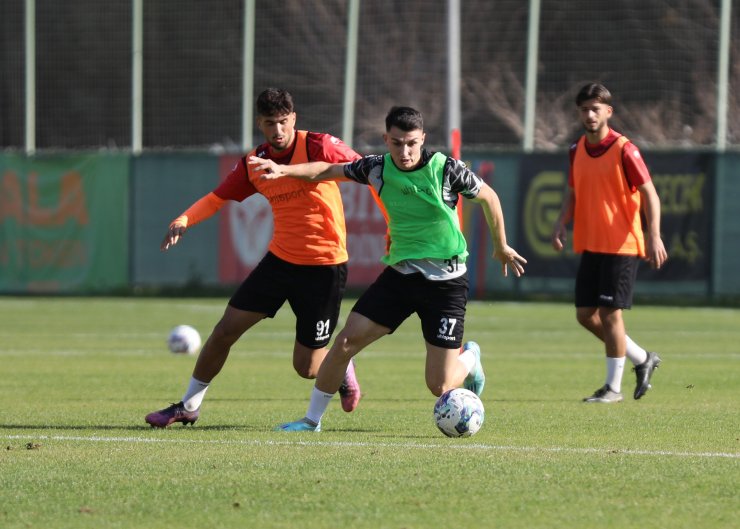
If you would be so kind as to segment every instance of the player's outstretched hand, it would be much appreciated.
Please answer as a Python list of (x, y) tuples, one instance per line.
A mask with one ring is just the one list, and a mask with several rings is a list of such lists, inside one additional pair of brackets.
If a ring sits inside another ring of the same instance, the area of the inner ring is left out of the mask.
[(250, 156), (248, 163), (252, 167), (255, 172), (262, 172), (260, 178), (269, 180), (276, 179), (286, 176), (283, 166), (274, 162), (272, 159), (266, 159), (254, 156)]
[(520, 255), (512, 248), (506, 245), (501, 248), (494, 248), (493, 258), (501, 262), (502, 264), (502, 272), (504, 276), (508, 276), (508, 267), (510, 267), (515, 275), (519, 277), (524, 274), (524, 266), (528, 261)]
[(179, 239), (184, 235), (187, 230), (187, 226), (181, 223), (177, 222), (173, 222), (169, 227), (167, 232), (161, 244), (160, 248), (163, 252), (178, 243)]

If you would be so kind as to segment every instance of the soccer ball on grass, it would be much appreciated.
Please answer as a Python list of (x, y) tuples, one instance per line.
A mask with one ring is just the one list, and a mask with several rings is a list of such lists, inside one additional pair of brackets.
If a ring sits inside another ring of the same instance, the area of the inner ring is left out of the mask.
[(193, 354), (197, 352), (201, 345), (201, 337), (196, 329), (188, 325), (179, 325), (172, 329), (168, 337), (167, 342), (168, 347), (171, 352), (177, 354)]
[(470, 437), (480, 430), (484, 420), (484, 408), (481, 400), (475, 393), (463, 388), (456, 388), (443, 393), (436, 402), (434, 408), (434, 418), (437, 426), (442, 433), (449, 437)]

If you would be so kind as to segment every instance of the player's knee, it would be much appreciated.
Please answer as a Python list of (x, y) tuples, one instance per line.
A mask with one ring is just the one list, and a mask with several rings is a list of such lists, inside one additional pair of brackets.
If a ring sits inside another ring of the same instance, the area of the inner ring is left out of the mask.
[(427, 386), (430, 391), (435, 397), (439, 397), (445, 392), (457, 386), (452, 384), (445, 380), (441, 379), (428, 378), (426, 379)]
[(301, 378), (308, 379), (315, 379), (318, 373), (304, 366), (294, 366), (296, 372)]
[(293, 365), (294, 369), (299, 376), (306, 379), (315, 379), (318, 375), (319, 369), (327, 354), (327, 348), (321, 348), (315, 349), (299, 344), (297, 341), (293, 353)]
[(229, 347), (237, 341), (241, 334), (237, 333), (222, 321), (221, 320), (214, 328), (208, 340), (212, 345), (219, 347)]
[(582, 312), (580, 311), (576, 313), (576, 318), (579, 324), (587, 329), (591, 329), (595, 327), (598, 323), (598, 314), (591, 312)]
[(338, 338), (334, 348), (333, 355), (337, 358), (348, 361), (360, 351), (360, 346), (357, 339), (350, 335), (340, 335)]
[(622, 310), (609, 307), (602, 307), (599, 311), (599, 318), (604, 326), (612, 326), (621, 324), (622, 320)]
[(293, 367), (297, 374), (301, 377), (305, 379), (316, 379), (320, 365), (316, 365), (312, 362), (301, 362), (294, 360)]

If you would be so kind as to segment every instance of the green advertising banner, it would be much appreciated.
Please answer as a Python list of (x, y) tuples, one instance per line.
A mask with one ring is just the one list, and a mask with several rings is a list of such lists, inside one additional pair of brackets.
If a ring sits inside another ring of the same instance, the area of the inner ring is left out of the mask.
[(0, 292), (27, 292), (56, 293), (105, 291), (128, 285), (128, 159), (126, 155), (94, 155), (56, 155), (33, 157), (18, 155), (0, 155)]

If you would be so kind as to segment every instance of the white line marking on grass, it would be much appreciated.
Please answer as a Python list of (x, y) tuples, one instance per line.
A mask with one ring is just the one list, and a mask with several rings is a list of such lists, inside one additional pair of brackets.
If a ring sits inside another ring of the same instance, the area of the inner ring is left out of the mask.
[(478, 443), (472, 444), (404, 443), (336, 441), (311, 441), (289, 440), (282, 441), (268, 440), (212, 440), (128, 437), (120, 437), (45, 435), (36, 436), (28, 435), (8, 435), (1, 438), (12, 440), (34, 440), (77, 441), (103, 443), (129, 443), (202, 444), (265, 446), (350, 447), (364, 447), (418, 449), (458, 449), (492, 451), (565, 453), (570, 454), (603, 454), (653, 456), (666, 456), (692, 458), (719, 458), (736, 459), (740, 458), (740, 453), (708, 452), (692, 452), (657, 450), (632, 450), (597, 448), (547, 447), (537, 447), (494, 445)]

